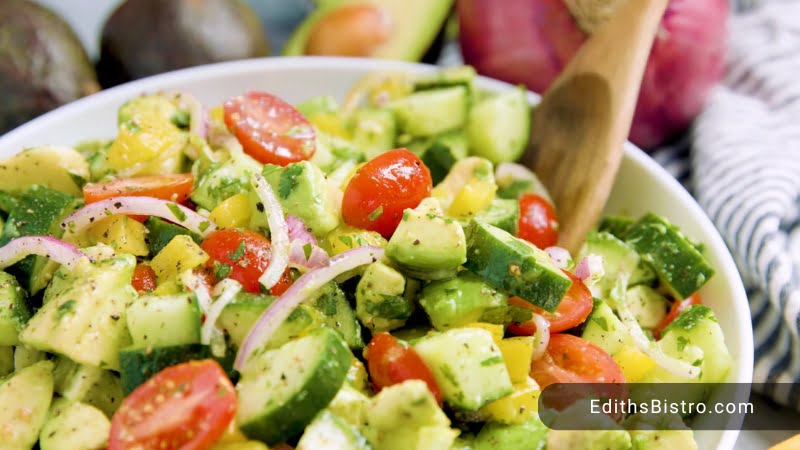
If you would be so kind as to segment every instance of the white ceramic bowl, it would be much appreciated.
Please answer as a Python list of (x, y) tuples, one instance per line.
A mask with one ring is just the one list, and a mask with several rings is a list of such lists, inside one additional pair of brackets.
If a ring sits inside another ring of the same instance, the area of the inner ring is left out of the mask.
[[(207, 104), (217, 104), (246, 90), (263, 90), (277, 95), (294, 104), (313, 96), (330, 95), (342, 98), (355, 81), (369, 72), (379, 70), (406, 70), (418, 72), (433, 70), (431, 66), (372, 60), (337, 58), (268, 58), (212, 65), (188, 69), (148, 78), (107, 90), (62, 107), (0, 137), (0, 157), (11, 155), (27, 147), (48, 144), (71, 145), (85, 139), (114, 137), (116, 129), (116, 111), (123, 102), (141, 93), (162, 90), (184, 90), (192, 93)], [(624, 213), (636, 215), (651, 211), (665, 216), (678, 225), (690, 236), (706, 244), (708, 258), (717, 273), (702, 290), (703, 299), (716, 313), (735, 361), (728, 382), (751, 383), (753, 366), (753, 340), (749, 307), (740, 277), (725, 244), (707, 216), (680, 184), (642, 151), (628, 143), (615, 186), (606, 209), (610, 213)], [(701, 449), (733, 449), (738, 430), (698, 432), (696, 436)], [(481, 77), (478, 84), (480, 88), (499, 91), (511, 88), (508, 84)], [(535, 103), (539, 97), (530, 93), (530, 102)]]

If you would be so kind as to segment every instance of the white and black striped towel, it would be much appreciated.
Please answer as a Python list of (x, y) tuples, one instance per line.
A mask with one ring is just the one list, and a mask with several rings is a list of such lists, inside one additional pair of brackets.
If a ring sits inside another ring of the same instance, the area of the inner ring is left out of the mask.
[(696, 122), (689, 141), (656, 152), (654, 157), (688, 187), (716, 225), (732, 252), (748, 291), (755, 337), (755, 383), (771, 383), (759, 390), (779, 403), (800, 409), (800, 1), (768, 3), (757, 9), (735, 17), (730, 25), (730, 46), (728, 71), (723, 84), (714, 91), (705, 110)]

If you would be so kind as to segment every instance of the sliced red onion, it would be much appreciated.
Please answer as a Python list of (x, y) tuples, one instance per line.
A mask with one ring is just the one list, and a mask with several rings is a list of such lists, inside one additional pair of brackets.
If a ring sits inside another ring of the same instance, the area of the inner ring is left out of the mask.
[(330, 260), (329, 255), (321, 248), (315, 244), (303, 242), (297, 238), (290, 243), (289, 266), (300, 270), (305, 271), (321, 267), (327, 266)]
[(384, 249), (379, 247), (365, 246), (344, 252), (331, 259), (328, 266), (309, 271), (296, 280), (259, 318), (251, 329), (240, 348), (234, 365), (237, 370), (241, 370), (245, 363), (256, 348), (261, 346), (270, 339), (279, 326), (284, 322), (295, 308), (299, 305), (310, 295), (341, 274), (352, 270), (360, 266), (375, 262), (384, 256)]
[(127, 214), (151, 216), (159, 217), (182, 226), (204, 238), (217, 229), (215, 224), (205, 217), (175, 202), (149, 197), (119, 196), (89, 204), (72, 214), (62, 221), (61, 226), (66, 230), (65, 236), (79, 233), (96, 221), (115, 214)]
[(317, 244), (317, 239), (306, 226), (303, 220), (291, 214), (286, 214), (286, 223), (288, 227), (288, 233), (290, 240), (299, 240), (305, 243)]
[(582, 281), (587, 279), (591, 276), (591, 272), (588, 258), (584, 256), (577, 265), (574, 271), (574, 275)]
[(282, 208), (271, 187), (266, 181), (261, 174), (255, 174), (253, 178), (253, 184), (256, 193), (263, 204), (269, 227), (271, 244), (271, 255), (269, 264), (264, 272), (258, 281), (268, 289), (272, 288), (280, 279), (288, 266), (290, 249), (289, 230), (283, 214)]
[(604, 276), (603, 258), (598, 255), (590, 254), (581, 259), (581, 260), (576, 267), (574, 273), (577, 278), (584, 282), (588, 287), (592, 286)]
[(549, 254), (552, 261), (556, 266), (562, 269), (567, 269), (569, 265), (571, 258), (569, 251), (561, 247), (556, 246), (552, 246), (545, 249), (545, 251)]
[(73, 269), (78, 262), (84, 259), (91, 261), (91, 258), (82, 252), (75, 246), (56, 238), (49, 236), (24, 236), (12, 240), (2, 247), (0, 247), (0, 269), (4, 269), (20, 261), (30, 255), (37, 255), (46, 257), (53, 261)]
[(218, 298), (211, 305), (206, 312), (205, 320), (201, 328), (201, 343), (207, 345), (211, 346), (212, 354), (220, 357), (225, 355), (225, 344), (223, 332), (216, 325), (217, 320), (227, 305), (234, 300), (242, 288), (241, 284), (234, 280), (229, 278), (222, 281), (215, 286), (214, 293)]
[(549, 343), (550, 337), (550, 323), (546, 318), (538, 314), (533, 314), (532, 319), (536, 327), (536, 330), (534, 338), (534, 347), (532, 360), (536, 360), (543, 356)]

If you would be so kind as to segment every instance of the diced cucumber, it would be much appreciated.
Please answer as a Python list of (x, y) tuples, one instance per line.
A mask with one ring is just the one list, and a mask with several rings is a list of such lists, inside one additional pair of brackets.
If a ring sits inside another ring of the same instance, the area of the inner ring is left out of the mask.
[(630, 245), (640, 254), (644, 261), (652, 265), (661, 281), (677, 298), (684, 299), (697, 291), (713, 276), (715, 272), (706, 259), (686, 236), (675, 226), (662, 217), (652, 214), (647, 214), (634, 224), (625, 235), (625, 241)]
[(632, 285), (651, 282), (655, 279), (655, 274), (647, 264), (643, 264), (639, 255), (631, 246), (607, 232), (590, 232), (586, 238), (585, 244), (580, 253), (579, 259), (591, 254), (596, 255), (602, 258), (603, 270), (603, 275), (599, 282), (591, 287), (594, 296), (607, 299), (611, 291), (615, 286), (618, 279), (622, 276), (628, 277), (628, 284)]
[(507, 302), (508, 296), (492, 288), (480, 277), (468, 271), (463, 271), (456, 278), (431, 282), (421, 292), (418, 301), (429, 317), (433, 326), (439, 330), (444, 330), (465, 325), (479, 320), (486, 310), (505, 306)]
[(460, 131), (453, 131), (434, 137), (431, 142), (427, 145), (422, 154), (421, 159), (430, 170), (434, 186), (445, 178), (449, 171), (455, 163), (467, 157), (469, 144), (466, 136)]
[(498, 187), (497, 196), (501, 198), (508, 199), (518, 200), (522, 195), (531, 193), (539, 196), (552, 204), (553, 200), (546, 188), (534, 172), (524, 165), (516, 163), (505, 163), (498, 166), (495, 174)]
[(535, 414), (530, 420), (520, 424), (504, 424), (492, 422), (485, 424), (475, 438), (472, 444), (471, 448), (475, 450), (512, 450), (516, 449), (537, 450), (542, 450), (546, 447), (548, 429)]
[(638, 323), (644, 328), (654, 329), (662, 322), (666, 315), (668, 304), (667, 299), (650, 287), (645, 285), (638, 285), (627, 289), (625, 301), (628, 308), (636, 318)]
[(0, 346), (11, 346), (19, 344), (19, 332), (31, 317), (30, 309), (25, 301), (25, 293), (19, 285), (14, 277), (6, 272), (0, 271)]
[(413, 90), (419, 91), (449, 87), (454, 86), (464, 86), (470, 89), (476, 77), (476, 72), (474, 68), (470, 66), (462, 65), (461, 66), (447, 67), (436, 71), (432, 74), (418, 77), (413, 80)]
[(368, 410), (370, 403), (370, 399), (362, 392), (354, 388), (346, 382), (328, 405), (328, 410), (351, 425), (361, 429), (368, 421)]
[(136, 260), (133, 255), (119, 254), (117, 256), (92, 263), (83, 259), (72, 269), (62, 266), (55, 275), (60, 281), (51, 285), (47, 290), (56, 289), (57, 293), (50, 296), (20, 332), (20, 342), (42, 351), (59, 353), (79, 363), (118, 370), (118, 350), (130, 344), (130, 336), (127, 329), (126, 310), (136, 293), (130, 285)]
[(241, 370), (241, 378), (237, 385), (238, 401), (237, 422), (247, 436), (274, 445), (302, 431), (322, 409), (330, 403), (343, 384), (350, 364), (350, 351), (338, 333), (327, 327), (310, 332), (307, 336), (289, 342), (278, 349), (254, 354)]
[(145, 223), (148, 230), (146, 241), (149, 248), (150, 256), (157, 255), (176, 235), (188, 235), (198, 244), (202, 243), (202, 238), (198, 235), (184, 228), (166, 221), (157, 217), (150, 216)]
[(306, 428), (296, 447), (297, 450), (315, 450), (319, 449), (340, 450), (368, 450), (372, 448), (363, 435), (355, 427), (328, 411), (323, 411)]
[(395, 117), (392, 111), (387, 109), (360, 108), (353, 113), (351, 120), (352, 144), (364, 151), (367, 161), (386, 151), (391, 150), (394, 146), (396, 134), (396, 122)]
[(14, 348), (10, 346), (0, 346), (0, 378), (4, 377), (8, 374), (14, 371)]
[(636, 222), (635, 218), (628, 216), (605, 216), (602, 220), (598, 228), (600, 232), (607, 232), (613, 235), (619, 239), (624, 240), (625, 236), (632, 225)]
[(461, 127), (466, 122), (469, 99), (467, 88), (460, 86), (454, 86), (448, 88), (428, 90), (412, 94), (394, 101), (389, 105), (396, 115), (400, 130), (413, 136), (423, 137), (435, 135)]
[(467, 238), (467, 261), (464, 266), (484, 278), (490, 284), (499, 289), (520, 297), (548, 311), (554, 311), (572, 284), (570, 278), (554, 265), (549, 255), (544, 251), (498, 228), (483, 222), (472, 220), (466, 230)]
[(321, 313), (323, 325), (334, 329), (340, 333), (351, 349), (359, 349), (363, 348), (364, 344), (361, 333), (361, 326), (356, 317), (356, 313), (351, 306), (345, 294), (336, 282), (331, 282), (320, 290), (318, 296), (309, 302)]
[(164, 347), (130, 348), (120, 351), (120, 363), (121, 385), (126, 396), (161, 370), (171, 366), (193, 360), (200, 360), (212, 357), (208, 346), (200, 344), (187, 344)]
[(14, 370), (18, 371), (31, 366), (39, 362), (47, 359), (46, 353), (23, 344), (14, 347), (14, 354), (13, 358), (14, 362)]
[[(489, 207), (479, 212), (475, 215), (474, 220), (486, 223), (501, 229), (513, 235), (517, 235), (520, 215), (520, 210), (518, 201), (514, 199), (509, 199), (495, 198), (489, 206)], [(463, 227), (469, 226), (469, 220), (459, 220)]]
[(527, 98), (526, 90), (521, 87), (519, 89), (500, 94), (494, 95), (480, 101), (473, 106), (469, 114), (466, 130), (470, 143), (471, 154), (483, 157), (497, 164), (504, 162), (512, 162), (519, 159), (527, 146), (530, 134), (531, 124), (531, 113)]
[[(68, 194), (40, 186), (34, 186), (19, 198), (18, 204), (10, 213), (4, 226), (0, 241), (0, 245), (4, 245), (14, 238), (35, 235), (51, 235), (59, 237), (64, 233), (60, 225), (62, 219), (82, 205), (82, 201)], [(35, 293), (46, 287), (58, 265), (41, 256), (32, 255), (15, 264), (12, 271), (19, 274), (21, 283), (30, 293)]]
[(40, 431), (46, 419), (53, 395), (53, 363), (49, 361), (42, 361), (15, 373), (10, 378), (0, 381), (0, 431), (2, 435), (2, 446), (7, 449), (14, 450), (23, 450), (33, 448), (39, 436)]
[(127, 324), (135, 348), (158, 347), (200, 343), (200, 330), (202, 323), (202, 314), (194, 294), (188, 293), (168, 296), (146, 295), (135, 300), (127, 309)]
[(48, 418), (41, 430), (39, 443), (41, 450), (95, 450), (103, 448), (107, 445), (108, 437), (111, 426), (109, 419), (99, 410), (89, 405), (78, 402), (71, 402), (65, 399), (58, 399), (52, 404)]
[(624, 325), (609, 306), (602, 300), (595, 299), (593, 310), (585, 322), (583, 332), (581, 337), (591, 343), (596, 345), (611, 355), (614, 355), (626, 345), (634, 346), (633, 341)]
[[(219, 317), (217, 323), (229, 336), (234, 345), (240, 346), (255, 323), (264, 311), (275, 301), (274, 297), (264, 295), (246, 294), (239, 294), (236, 299), (225, 307)], [(298, 337), (305, 331), (319, 323), (318, 315), (314, 309), (306, 305), (299, 305), (279, 327), (270, 339), (265, 345), (269, 349), (280, 347), (287, 342)]]
[(484, 329), (472, 328), (457, 328), (421, 339), (414, 344), (414, 348), (431, 369), (440, 388), (445, 401), (454, 407), (465, 410), (474, 411), (489, 403), (513, 392), (513, 387), (501, 352), (495, 344), (491, 334)]
[(81, 402), (97, 408), (109, 417), (113, 415), (123, 400), (124, 395), (119, 376), (108, 370), (76, 363), (64, 357), (59, 357), (55, 365), (54, 374), (55, 392), (65, 399), (74, 402)]
[(702, 372), (699, 378), (699, 382), (712, 383), (724, 382), (727, 375), (732, 365), (733, 360), (725, 343), (722, 330), (712, 310), (705, 305), (694, 305), (684, 311), (662, 331), (662, 337), (661, 342), (667, 347), (673, 344), (678, 351), (688, 345), (696, 345), (703, 350)]

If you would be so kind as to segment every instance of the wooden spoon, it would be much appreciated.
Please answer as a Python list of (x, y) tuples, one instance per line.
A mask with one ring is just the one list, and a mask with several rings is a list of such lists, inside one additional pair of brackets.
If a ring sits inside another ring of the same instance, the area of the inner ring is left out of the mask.
[(618, 7), (613, 16), (590, 37), (543, 96), (541, 103), (534, 111), (530, 146), (523, 158), (524, 162), (536, 172), (553, 197), (560, 225), (559, 244), (575, 254), (579, 249), (586, 235), (599, 219), (612, 188), (623, 153), (623, 147), (629, 132), (646, 63), (668, 0), (626, 0)]

